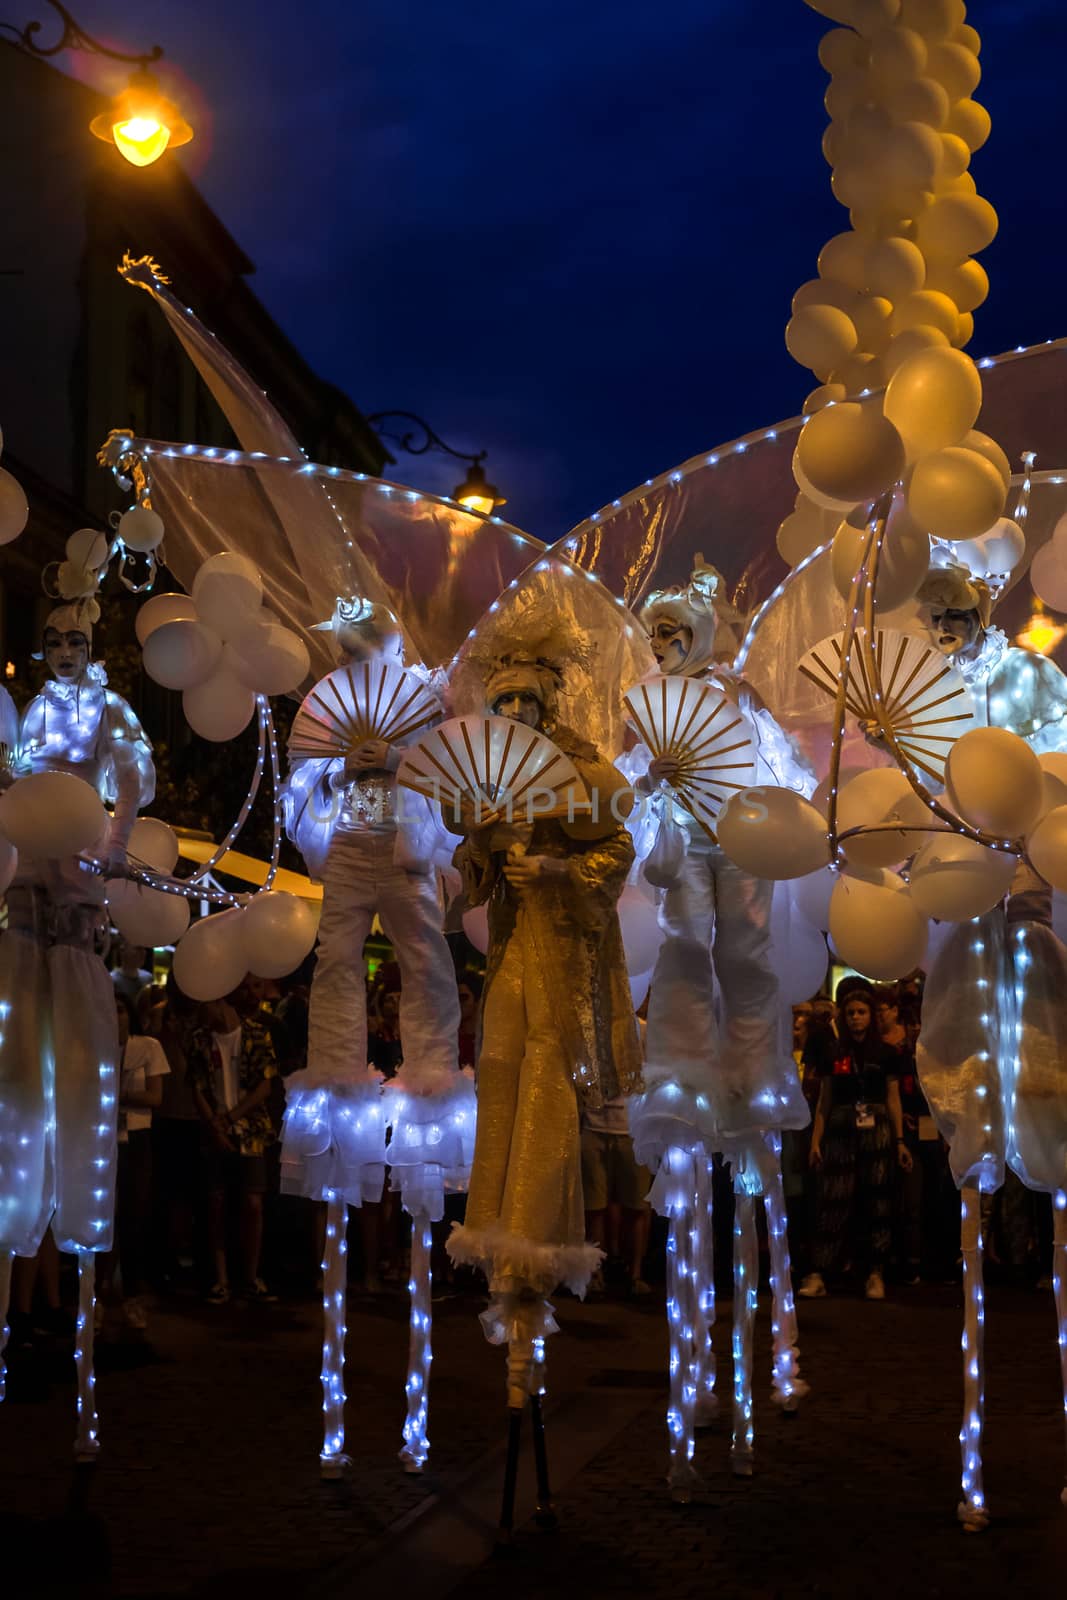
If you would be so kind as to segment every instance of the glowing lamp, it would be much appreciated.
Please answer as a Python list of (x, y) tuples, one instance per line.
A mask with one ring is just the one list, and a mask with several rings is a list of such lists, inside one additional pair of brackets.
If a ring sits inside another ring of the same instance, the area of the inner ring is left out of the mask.
[(465, 479), (453, 492), (452, 498), (469, 509), (489, 516), (496, 507), (505, 504), (506, 500), (497, 487), (487, 481), (484, 469), (480, 464), (474, 463), (469, 468)]
[(1067, 625), (1054, 621), (1040, 601), (1035, 601), (1034, 609), (1025, 627), (1016, 637), (1014, 641), (1019, 647), (1045, 655), (1050, 654), (1057, 646), (1067, 632)]
[(125, 159), (133, 165), (141, 167), (153, 164), (166, 150), (189, 142), (193, 136), (193, 129), (182, 117), (176, 105), (164, 97), (153, 74), (144, 69), (133, 75), (127, 88), (113, 99), (108, 110), (97, 115), (89, 125), (94, 137), (114, 144)]

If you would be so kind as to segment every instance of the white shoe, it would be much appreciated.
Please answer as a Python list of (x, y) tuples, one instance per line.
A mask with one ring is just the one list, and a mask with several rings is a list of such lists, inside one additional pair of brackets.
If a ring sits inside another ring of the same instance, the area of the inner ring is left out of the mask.
[(875, 1270), (870, 1273), (867, 1279), (865, 1287), (865, 1297), (869, 1300), (885, 1300), (885, 1288), (883, 1278), (880, 1271)]
[(797, 1292), (798, 1297), (807, 1298), (818, 1298), (827, 1296), (827, 1290), (822, 1274), (813, 1271), (806, 1276)]

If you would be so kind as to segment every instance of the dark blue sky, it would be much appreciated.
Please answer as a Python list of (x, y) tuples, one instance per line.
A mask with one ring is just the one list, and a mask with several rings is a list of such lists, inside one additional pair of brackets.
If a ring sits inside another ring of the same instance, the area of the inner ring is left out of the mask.
[[(368, 412), (393, 406), (420, 411), (458, 447), (489, 449), (490, 474), (509, 494), (508, 513), (529, 532), (551, 539), (607, 500), (706, 447), (796, 411), (809, 385), (783, 349), (791, 292), (814, 272), (818, 247), (848, 219), (832, 199), (820, 149), (825, 81), (815, 50), (827, 23), (800, 0), (310, 0), (300, 5), (209, 0), (81, 0), (79, 21), (126, 46), (157, 43), (204, 98), (212, 124), (183, 156), (215, 208), (257, 264), (254, 288), (310, 361)], [(968, 17), (983, 35), (981, 99), (993, 116), (993, 135), (971, 170), (1001, 216), (1000, 236), (983, 258), (993, 283), (970, 350), (976, 355), (1067, 333), (1063, 62), (1067, 59), (1067, 7), (1059, 0), (975, 0)], [(401, 458), (398, 476), (446, 492), (459, 475), (453, 467)]]

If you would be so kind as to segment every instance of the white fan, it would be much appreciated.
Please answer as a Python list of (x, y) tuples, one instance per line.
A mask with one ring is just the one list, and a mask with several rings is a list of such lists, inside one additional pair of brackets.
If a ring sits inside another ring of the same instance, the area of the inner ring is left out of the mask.
[(405, 753), (397, 773), (398, 783), (439, 802), (458, 816), (461, 799), (473, 805), (480, 825), (501, 819), (521, 821), (527, 802), (534, 817), (557, 816), (588, 809), (585, 787), (573, 763), (552, 741), (532, 728), (503, 717), (470, 715), (449, 720), (420, 737)]
[[(846, 693), (846, 709), (862, 723), (876, 723), (878, 701), (903, 753), (911, 763), (939, 782), (944, 780), (945, 761), (955, 740), (976, 724), (973, 698), (961, 674), (946, 657), (916, 635), (889, 629), (875, 631), (873, 645), (875, 676), (872, 682), (858, 644), (866, 635), (860, 628), (851, 656)], [(844, 636), (842, 632), (823, 640), (800, 660), (799, 670), (829, 696), (835, 696), (839, 686)]]
[(754, 783), (756, 772), (756, 748), (749, 725), (737, 705), (717, 687), (678, 675), (658, 675), (641, 681), (624, 698), (642, 737), (654, 757), (667, 756), (679, 761), (679, 772), (671, 787), (696, 820), (710, 833), (724, 803), (734, 793)]
[(442, 714), (439, 700), (416, 675), (395, 664), (378, 660), (345, 665), (323, 678), (305, 698), (295, 716), (288, 743), (290, 761), (347, 756), (368, 740), (379, 739), (393, 744), (432, 724)]

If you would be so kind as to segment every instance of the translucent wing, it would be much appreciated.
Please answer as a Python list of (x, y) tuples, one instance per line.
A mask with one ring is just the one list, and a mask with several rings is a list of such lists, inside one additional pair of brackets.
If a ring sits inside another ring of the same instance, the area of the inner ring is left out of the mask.
[(536, 816), (560, 815), (585, 798), (585, 790), (574, 764), (544, 734), (506, 718), (471, 715), (447, 721), (423, 736), (406, 752), (397, 773), (398, 783), (440, 802), (443, 808), (457, 810), (461, 798), (475, 805), (483, 822), (508, 812), (515, 817), (536, 794)]
[[(890, 629), (874, 631), (875, 681), (871, 681), (858, 647), (853, 649), (846, 692), (846, 709), (860, 721), (877, 721), (876, 701), (880, 699), (887, 720), (909, 762), (937, 780), (943, 782), (946, 757), (956, 739), (975, 725), (974, 701), (960, 673), (945, 657), (916, 635)], [(800, 660), (799, 671), (826, 694), (836, 696), (840, 675), (844, 634), (839, 633), (821, 641)]]
[(391, 743), (403, 741), (441, 717), (441, 704), (419, 677), (392, 663), (373, 661), (343, 666), (322, 679), (305, 698), (294, 718), (288, 745), (290, 760), (318, 759), (350, 754), (368, 739), (381, 739)]
[(730, 795), (756, 781), (756, 751), (751, 729), (737, 705), (719, 689), (681, 676), (658, 675), (646, 679), (627, 692), (625, 699), (637, 727), (653, 756), (669, 756), (680, 763), (679, 775), (673, 786), (680, 800), (699, 822), (711, 831), (720, 810)]

